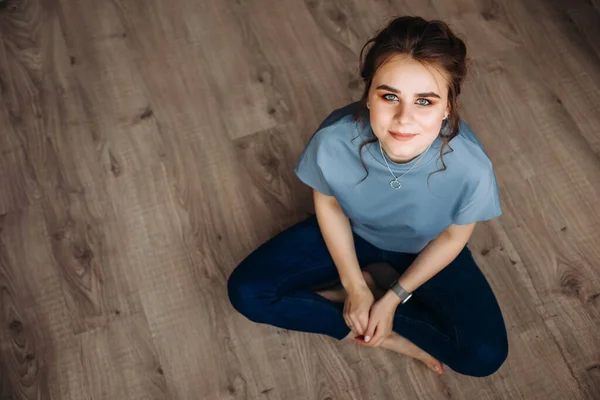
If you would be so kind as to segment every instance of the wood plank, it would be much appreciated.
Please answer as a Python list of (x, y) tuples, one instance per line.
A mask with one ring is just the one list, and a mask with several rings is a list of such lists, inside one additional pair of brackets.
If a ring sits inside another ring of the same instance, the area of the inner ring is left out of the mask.
[(529, 52), (532, 63), (542, 75), (547, 88), (554, 94), (556, 102), (562, 105), (572, 118), (582, 136), (587, 140), (591, 149), (596, 155), (600, 154), (600, 140), (597, 134), (597, 127), (600, 122), (600, 117), (597, 112), (600, 101), (596, 95), (600, 87), (597, 79), (598, 63), (597, 57), (590, 57), (590, 49), (578, 34), (573, 34), (575, 28), (571, 22), (567, 21), (551, 8), (542, 6), (533, 1), (517, 3), (507, 3), (505, 8), (509, 19), (515, 28)]
[(171, 399), (175, 398), (169, 393), (164, 371), (157, 359), (153, 340), (148, 326), (148, 322), (143, 314), (135, 314), (115, 319), (108, 324), (98, 329), (81, 333), (78, 337), (79, 341), (78, 348), (83, 365), (83, 370), (88, 382), (92, 399), (105, 398), (152, 399)]
[[(586, 3), (568, 9), (566, 12), (568, 16), (568, 20), (574, 25), (577, 30), (577, 32), (585, 41), (587, 46), (591, 48), (595, 55), (597, 62), (600, 61), (600, 44), (595, 39), (600, 36), (600, 27), (597, 22), (600, 14), (600, 7), (596, 8), (593, 5)], [(593, 57), (593, 53), (589, 55)]]
[[(591, 399), (600, 397), (600, 342), (596, 333), (600, 318), (599, 227), (600, 155), (598, 91), (599, 55), (594, 33), (600, 24), (598, 1), (488, 2), (477, 0), (383, 2), (296, 0), (95, 2), (90, 0), (32, 3), (0, 0), (0, 327), (0, 398), (107, 399), (348, 398), (352, 399), (429, 398)], [(478, 225), (470, 247), (498, 298), (509, 330), (509, 360), (495, 375), (477, 380), (450, 372), (440, 377), (430, 373), (420, 362), (386, 351), (249, 322), (233, 310), (227, 298), (226, 279), (234, 267), (257, 246), (314, 210), (309, 189), (294, 176), (293, 167), (310, 136), (327, 113), (360, 97), (362, 86), (358, 75), (359, 51), (365, 41), (394, 16), (411, 14), (444, 19), (466, 40), (472, 61), (461, 99), (461, 114), (480, 137), (496, 167), (504, 214), (496, 220)]]
[(2, 294), (0, 324), (7, 328), (0, 329), (2, 376), (1, 394), (7, 398), (48, 398), (52, 395), (63, 399), (88, 399), (89, 395), (79, 356), (72, 351), (74, 342), (70, 313), (64, 298), (64, 288), (57, 273), (58, 269), (50, 247), (41, 203), (37, 201), (28, 207), (3, 215), (0, 219), (0, 290)]
[[(506, 53), (484, 68), (490, 68), (494, 78), (483, 75), (472, 91), (479, 96), (469, 107), (474, 127), (479, 124), (478, 104), (483, 101), (496, 109), (495, 116), (486, 122), (490, 140), (490, 156), (497, 161), (497, 172), (503, 196), (505, 212), (503, 224), (531, 280), (534, 292), (539, 299), (537, 309), (569, 367), (569, 375), (575, 380), (578, 390), (590, 396), (596, 395), (597, 387), (587, 369), (596, 363), (600, 348), (600, 343), (595, 332), (599, 322), (597, 310), (587, 300), (598, 292), (600, 276), (586, 261), (597, 257), (597, 252), (582, 253), (571, 244), (597, 239), (600, 223), (597, 207), (590, 200), (599, 196), (597, 185), (592, 184), (600, 179), (599, 163), (583, 136), (578, 134), (571, 117), (559, 103), (545, 100), (550, 97), (544, 81), (521, 63), (528, 57), (520, 51), (512, 54)], [(511, 106), (505, 99), (520, 99), (520, 107)], [(507, 131), (512, 133), (509, 140), (502, 140)], [(584, 341), (586, 350), (579, 348), (580, 339)], [(584, 353), (590, 354), (583, 361), (580, 357)], [(572, 395), (578, 392), (571, 386)], [(578, 154), (577, 160), (573, 159), (572, 154)], [(574, 133), (565, 136), (569, 130)]]

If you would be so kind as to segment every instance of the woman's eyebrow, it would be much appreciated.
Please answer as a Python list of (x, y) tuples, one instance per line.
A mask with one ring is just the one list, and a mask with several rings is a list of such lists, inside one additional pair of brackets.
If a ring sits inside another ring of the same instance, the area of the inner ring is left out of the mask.
[[(434, 97), (440, 99), (441, 99), (439, 95), (437, 93), (433, 92), (424, 92), (422, 93), (415, 93), (415, 97)], [(375, 89), (381, 89), (396, 93), (401, 93), (401, 91), (390, 86), (384, 84), (379, 86)]]

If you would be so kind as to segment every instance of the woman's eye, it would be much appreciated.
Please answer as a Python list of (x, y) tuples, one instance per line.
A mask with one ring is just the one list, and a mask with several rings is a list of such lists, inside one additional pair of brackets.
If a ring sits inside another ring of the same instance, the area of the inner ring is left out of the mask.
[[(387, 101), (392, 102), (397, 100), (397, 96), (393, 94), (391, 94), (387, 93), (389, 94), (384, 94), (382, 97)], [(419, 98), (421, 99), (417, 99), (417, 104), (421, 105), (422, 106), (427, 106), (432, 104), (430, 101), (424, 98)]]

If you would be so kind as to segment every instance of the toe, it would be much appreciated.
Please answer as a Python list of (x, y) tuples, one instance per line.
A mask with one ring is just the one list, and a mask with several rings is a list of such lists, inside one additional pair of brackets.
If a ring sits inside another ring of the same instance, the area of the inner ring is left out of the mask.
[(435, 372), (440, 373), (440, 375), (443, 371), (442, 370), (442, 366), (440, 362), (436, 360), (433, 360), (428, 363), (429, 368)]

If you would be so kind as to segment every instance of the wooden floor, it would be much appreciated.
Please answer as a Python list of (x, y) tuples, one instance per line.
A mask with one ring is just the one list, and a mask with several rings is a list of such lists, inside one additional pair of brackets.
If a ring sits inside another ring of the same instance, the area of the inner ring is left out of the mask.
[[(0, 399), (600, 399), (600, 40), (600, 0), (520, 1), (214, 0), (0, 0)], [(417, 362), (387, 351), (252, 323), (231, 309), (225, 283), (232, 269), (259, 244), (312, 212), (309, 189), (291, 171), (308, 139), (328, 112), (359, 98), (358, 54), (363, 43), (389, 19), (403, 13), (444, 19), (466, 40), (473, 64), (461, 98), (462, 116), (480, 137), (496, 167), (504, 215), (478, 226), (470, 246), (500, 301), (509, 332), (510, 356), (502, 368), (489, 378), (469, 378), (450, 371), (439, 377)]]

